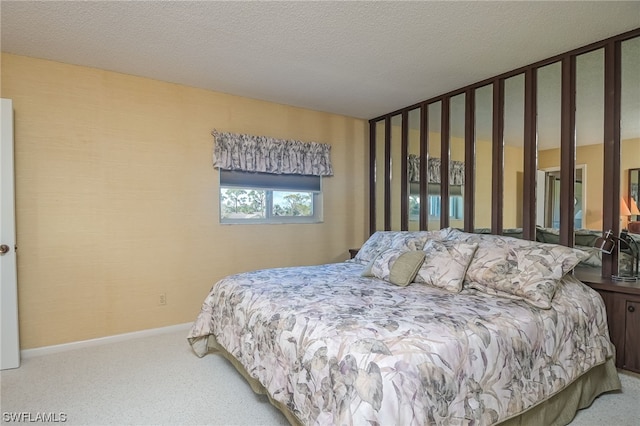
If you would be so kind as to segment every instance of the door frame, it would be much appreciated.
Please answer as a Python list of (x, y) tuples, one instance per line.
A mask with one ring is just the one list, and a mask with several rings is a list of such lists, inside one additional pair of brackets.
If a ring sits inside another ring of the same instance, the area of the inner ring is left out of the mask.
[[(582, 228), (584, 228), (585, 212), (585, 208), (587, 201), (587, 194), (586, 190), (587, 184), (587, 165), (583, 163), (575, 163), (575, 169), (581, 169), (582, 178), (581, 183), (582, 185), (581, 190), (582, 214), (583, 224)], [(544, 182), (541, 182), (537, 179), (538, 192), (544, 194), (544, 200), (543, 204), (545, 214), (548, 207), (546, 202), (547, 200), (548, 192), (546, 177), (550, 172), (557, 172), (561, 170), (560, 166), (553, 167), (538, 169), (538, 173), (543, 172), (545, 176)], [(542, 224), (546, 223), (546, 217), (543, 217)], [(538, 223), (540, 219), (536, 218), (536, 223)], [(575, 180), (574, 182), (574, 188), (575, 186)]]

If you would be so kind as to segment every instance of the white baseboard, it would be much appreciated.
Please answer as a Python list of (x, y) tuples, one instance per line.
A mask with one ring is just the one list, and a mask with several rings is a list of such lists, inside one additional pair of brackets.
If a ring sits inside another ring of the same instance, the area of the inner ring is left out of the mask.
[(180, 331), (186, 331), (191, 327), (193, 323), (186, 323), (158, 328), (150, 329), (92, 339), (42, 347), (31, 349), (21, 350), (21, 358), (25, 359), (83, 348), (97, 346), (105, 344), (119, 342), (128, 340)]

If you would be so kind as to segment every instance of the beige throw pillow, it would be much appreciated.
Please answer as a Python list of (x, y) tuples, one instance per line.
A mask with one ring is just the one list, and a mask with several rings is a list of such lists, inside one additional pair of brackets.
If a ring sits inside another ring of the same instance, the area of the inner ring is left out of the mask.
[(419, 250), (409, 251), (401, 249), (387, 249), (375, 257), (365, 269), (362, 274), (364, 276), (373, 276), (399, 286), (406, 286), (413, 281), (414, 278), (425, 258), (425, 253)]

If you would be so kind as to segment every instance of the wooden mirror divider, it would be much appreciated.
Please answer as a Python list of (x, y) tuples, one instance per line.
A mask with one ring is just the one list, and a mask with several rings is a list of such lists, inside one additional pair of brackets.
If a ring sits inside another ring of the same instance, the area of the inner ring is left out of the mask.
[[(441, 101), (441, 199), (440, 228), (449, 227), (449, 101), (454, 96), (465, 92), (465, 164), (475, 165), (475, 90), (493, 83), (492, 163), (491, 234), (503, 234), (503, 183), (504, 83), (507, 78), (524, 73), (524, 112), (523, 239), (535, 240), (536, 236), (536, 178), (537, 162), (536, 69), (560, 61), (562, 67), (560, 161), (561, 168), (560, 233), (560, 245), (574, 246), (574, 206), (576, 97), (576, 56), (598, 49), (604, 49), (604, 105), (603, 212), (602, 222), (603, 230), (611, 229), (616, 236), (620, 231), (618, 199), (620, 195), (621, 47), (621, 42), (640, 36), (640, 28), (634, 30), (543, 60), (383, 115), (369, 120), (370, 138), (370, 210), (369, 221), (371, 235), (376, 231), (376, 215), (382, 213), (384, 217), (384, 230), (391, 230), (391, 178), (390, 174), (391, 116), (402, 116), (401, 151), (406, 158), (408, 139), (407, 115), (410, 110), (420, 108), (420, 176), (426, 177), (428, 142), (428, 106)], [(475, 178), (473, 167), (465, 167), (464, 230), (472, 233), (474, 228)], [(376, 141), (378, 137), (385, 137), (384, 183), (384, 212), (376, 212)], [(401, 205), (401, 230), (408, 230), (408, 192), (406, 162), (402, 164)], [(428, 230), (427, 179), (420, 178), (420, 230)], [(602, 276), (610, 276), (617, 272), (617, 255), (603, 257)], [(376, 124), (384, 119), (385, 135), (376, 135)]]

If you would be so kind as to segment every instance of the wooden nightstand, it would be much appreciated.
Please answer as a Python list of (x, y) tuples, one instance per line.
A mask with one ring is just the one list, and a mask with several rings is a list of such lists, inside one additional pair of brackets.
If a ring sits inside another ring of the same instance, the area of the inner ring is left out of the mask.
[(599, 272), (586, 271), (580, 268), (576, 268), (574, 274), (578, 279), (597, 291), (602, 297), (605, 303), (611, 340), (616, 348), (616, 367), (640, 373), (640, 283), (633, 283), (619, 282), (600, 276)]

